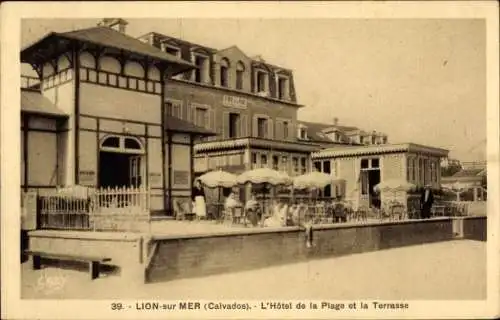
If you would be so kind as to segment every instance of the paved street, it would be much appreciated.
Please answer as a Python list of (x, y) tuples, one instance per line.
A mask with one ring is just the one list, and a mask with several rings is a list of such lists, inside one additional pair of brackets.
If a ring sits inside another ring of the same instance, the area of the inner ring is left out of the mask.
[(71, 299), (140, 298), (181, 299), (185, 298), (238, 299), (259, 299), (272, 298), (295, 299), (355, 299), (444, 299), (460, 299), (469, 300), (486, 298), (486, 244), (481, 242), (462, 240), (457, 241), (423, 245), (292, 264), (249, 271), (198, 278), (177, 280), (168, 282), (133, 286), (112, 275), (93, 281), (88, 280), (88, 274), (83, 271), (49, 268), (37, 271), (30, 270), (29, 264), (22, 264), (22, 298), (66, 298)]

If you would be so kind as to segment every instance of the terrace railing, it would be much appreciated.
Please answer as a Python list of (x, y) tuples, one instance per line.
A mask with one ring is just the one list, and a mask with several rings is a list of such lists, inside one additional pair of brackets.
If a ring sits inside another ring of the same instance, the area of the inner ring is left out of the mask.
[(148, 189), (140, 187), (136, 188), (132, 187), (93, 189), (78, 186), (64, 189), (59, 189), (39, 197), (39, 211), (38, 218), (40, 228), (45, 229), (110, 231), (128, 231), (135, 232), (144, 231), (149, 228), (150, 218), (150, 193)]

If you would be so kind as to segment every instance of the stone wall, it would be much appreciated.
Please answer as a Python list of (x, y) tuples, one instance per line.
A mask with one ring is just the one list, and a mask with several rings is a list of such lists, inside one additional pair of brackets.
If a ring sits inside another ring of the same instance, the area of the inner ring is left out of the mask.
[(207, 236), (173, 237), (153, 238), (157, 245), (150, 264), (146, 271), (146, 282), (154, 282), (244, 270), (260, 268), (287, 263), (304, 261), (311, 259), (344, 255), (412, 245), (453, 240), (452, 219), (444, 218), (422, 221), (379, 223), (360, 226), (338, 225), (327, 225), (315, 227), (313, 234), (313, 245), (310, 249), (306, 247), (305, 232), (296, 227), (274, 229), (251, 229), (246, 233), (219, 234)]

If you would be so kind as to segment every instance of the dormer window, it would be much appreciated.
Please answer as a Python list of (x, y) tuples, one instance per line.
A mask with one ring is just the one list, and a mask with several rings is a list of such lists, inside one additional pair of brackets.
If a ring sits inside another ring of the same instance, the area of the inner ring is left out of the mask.
[(181, 52), (180, 48), (170, 45), (169, 45), (165, 43), (161, 43), (161, 50), (171, 55), (173, 55), (180, 58), (181, 56)]
[(258, 70), (256, 73), (256, 84), (255, 89), (257, 93), (267, 93), (268, 91), (268, 73), (262, 70)]
[(279, 76), (278, 79), (278, 99), (282, 100), (286, 100), (289, 99), (289, 80), (287, 77)]
[(307, 128), (303, 127), (300, 127), (299, 130), (299, 139), (305, 139), (303, 140), (307, 139)]
[(236, 89), (238, 90), (242, 90), (243, 88), (243, 77), (245, 68), (243, 63), (240, 60), (237, 64), (236, 69)]
[(192, 80), (199, 83), (208, 83), (209, 81), (209, 61), (208, 56), (201, 54), (197, 53), (193, 53), (193, 61), (197, 68), (193, 71), (193, 78)]
[(228, 87), (228, 83), (229, 65), (229, 61), (225, 58), (221, 60), (220, 65), (220, 83), (222, 87)]

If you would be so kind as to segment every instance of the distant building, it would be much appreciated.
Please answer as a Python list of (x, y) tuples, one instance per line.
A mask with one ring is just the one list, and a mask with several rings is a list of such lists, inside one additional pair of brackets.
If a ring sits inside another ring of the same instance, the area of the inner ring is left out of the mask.
[(332, 124), (324, 123), (318, 123), (298, 120), (299, 126), (297, 138), (301, 141), (308, 141), (318, 143), (325, 147), (328, 147), (338, 145), (375, 145), (388, 144), (388, 138), (386, 134), (375, 131), (368, 132), (353, 126), (340, 125), (337, 118), (335, 118)]
[(459, 191), (464, 192), (468, 190), (472, 190), (472, 201), (477, 201), (486, 200), (486, 190), (485, 185), (487, 174), (486, 167), (484, 162), (474, 163), (475, 164), (468, 163), (465, 169), (465, 164), (463, 169), (451, 176), (442, 178), (442, 187), (451, 190)]
[[(359, 205), (370, 206), (376, 206), (389, 200), (394, 196), (391, 192), (383, 192), (379, 194), (374, 191), (374, 187), (379, 183), (388, 180), (408, 181), (420, 188), (427, 184), (439, 189), (441, 181), (441, 173), (439, 169), (439, 164), (442, 158), (447, 157), (449, 151), (442, 149), (410, 143), (406, 144), (398, 144), (342, 147), (336, 148), (329, 148), (313, 153), (312, 157), (315, 167), (320, 171), (333, 174), (337, 178), (345, 180), (345, 184), (339, 192), (338, 188), (332, 189), (333, 185), (329, 187), (332, 196), (343, 194), (348, 199), (353, 201)], [(399, 193), (400, 197), (406, 198), (406, 193)]]

